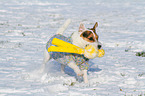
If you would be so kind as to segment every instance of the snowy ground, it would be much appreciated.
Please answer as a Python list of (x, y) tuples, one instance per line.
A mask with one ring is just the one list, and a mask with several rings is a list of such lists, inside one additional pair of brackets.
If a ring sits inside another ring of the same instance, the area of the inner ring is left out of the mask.
[[(77, 0), (11, 0), (0, 0), (0, 96), (145, 96), (145, 57), (137, 57), (134, 53), (137, 52), (145, 51), (145, 0)], [(66, 67), (66, 74), (60, 73), (60, 65), (55, 61), (51, 60), (48, 65), (44, 73), (40, 74), (38, 71), (41, 65), (43, 57), (43, 50), (47, 41), (56, 31), (64, 22), (68, 18), (72, 18), (72, 22), (65, 33), (66, 36), (68, 36), (73, 32), (78, 30), (79, 23), (81, 22), (85, 23), (87, 27), (91, 27), (96, 21), (100, 24), (97, 30), (106, 53), (103, 58), (97, 58), (90, 61), (91, 65), (88, 73), (89, 83), (90, 84), (78, 83), (72, 70)]]

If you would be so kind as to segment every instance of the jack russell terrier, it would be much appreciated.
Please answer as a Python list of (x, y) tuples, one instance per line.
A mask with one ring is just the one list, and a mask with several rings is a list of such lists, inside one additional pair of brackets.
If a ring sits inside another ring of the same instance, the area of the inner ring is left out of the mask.
[(99, 37), (96, 32), (96, 28), (98, 25), (97, 21), (94, 26), (92, 27), (94, 28), (86, 29), (84, 25), (84, 24), (81, 23), (79, 27), (79, 28), (78, 32), (74, 32), (70, 37), (66, 37), (61, 34), (62, 33), (57, 32), (57, 34), (50, 38), (48, 42), (47, 43), (44, 54), (44, 59), (42, 69), (45, 69), (45, 66), (48, 61), (53, 58), (54, 60), (58, 61), (61, 65), (61, 72), (64, 73), (64, 69), (66, 65), (73, 69), (74, 71), (77, 75), (78, 76), (83, 76), (83, 79), (85, 83), (88, 83), (87, 71), (89, 66), (88, 62), (89, 60), (89, 58), (86, 58), (84, 55), (72, 53), (58, 52), (49, 52), (47, 51), (50, 46), (54, 44), (50, 43), (52, 42), (53, 38), (57, 38), (70, 43), (75, 45), (81, 48), (85, 48), (88, 45), (92, 45), (96, 47), (98, 49), (102, 48), (101, 47), (101, 45), (98, 40)]

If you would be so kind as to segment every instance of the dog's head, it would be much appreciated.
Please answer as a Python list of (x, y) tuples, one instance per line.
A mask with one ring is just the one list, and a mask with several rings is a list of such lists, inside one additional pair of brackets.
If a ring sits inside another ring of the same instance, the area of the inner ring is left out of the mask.
[(96, 47), (98, 49), (100, 49), (102, 46), (100, 42), (98, 40), (99, 37), (96, 32), (96, 28), (98, 25), (97, 21), (94, 26), (92, 27), (94, 28), (90, 28), (86, 29), (84, 25), (84, 24), (81, 23), (79, 27), (79, 30), (76, 34), (75, 32), (73, 37), (72, 35), (73, 39), (72, 37), (73, 41), (73, 45), (74, 44), (82, 48), (84, 48), (88, 45), (92, 45)]

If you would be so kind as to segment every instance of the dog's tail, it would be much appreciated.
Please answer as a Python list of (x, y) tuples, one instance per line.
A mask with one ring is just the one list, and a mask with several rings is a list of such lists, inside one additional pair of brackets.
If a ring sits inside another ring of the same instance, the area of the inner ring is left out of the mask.
[(71, 19), (67, 19), (63, 25), (57, 30), (56, 34), (63, 34), (63, 33), (67, 28), (70, 23), (71, 23)]

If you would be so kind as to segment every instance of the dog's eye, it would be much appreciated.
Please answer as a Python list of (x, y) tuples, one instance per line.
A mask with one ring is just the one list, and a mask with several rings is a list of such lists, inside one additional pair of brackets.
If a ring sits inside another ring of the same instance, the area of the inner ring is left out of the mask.
[(87, 37), (89, 36), (85, 33), (83, 33), (83, 37)]
[(93, 37), (90, 37), (89, 40), (94, 41)]

